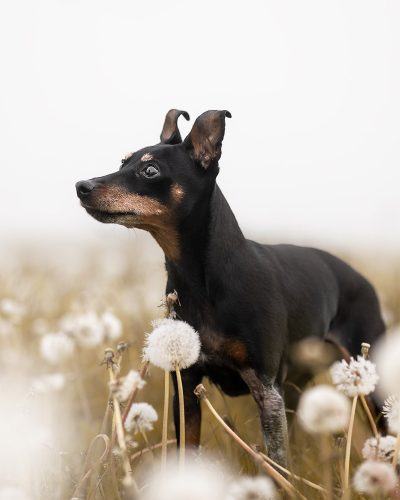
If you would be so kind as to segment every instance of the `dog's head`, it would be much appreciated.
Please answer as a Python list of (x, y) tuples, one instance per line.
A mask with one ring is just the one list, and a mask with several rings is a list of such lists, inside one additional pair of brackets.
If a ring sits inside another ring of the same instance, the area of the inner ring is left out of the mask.
[(178, 118), (182, 114), (188, 121), (189, 115), (185, 111), (170, 110), (166, 116), (159, 144), (141, 149), (125, 157), (118, 171), (108, 175), (78, 182), (75, 186), (82, 205), (92, 217), (104, 223), (115, 223), (130, 227), (135, 227), (148, 230), (155, 236), (166, 253), (172, 258), (176, 257), (176, 242), (166, 244), (165, 240), (175, 240), (167, 234), (173, 235), (181, 221), (188, 217), (196, 203), (211, 189), (218, 173), (218, 164), (221, 154), (221, 148), (225, 127), (225, 117), (232, 117), (228, 111), (207, 111), (197, 118), (188, 136), (183, 142), (177, 125)]

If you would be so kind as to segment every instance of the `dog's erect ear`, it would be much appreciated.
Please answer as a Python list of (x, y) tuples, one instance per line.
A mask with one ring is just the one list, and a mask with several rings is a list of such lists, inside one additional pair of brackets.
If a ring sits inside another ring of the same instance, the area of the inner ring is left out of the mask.
[(180, 115), (184, 116), (186, 120), (189, 120), (190, 118), (189, 114), (185, 111), (174, 109), (170, 109), (166, 115), (164, 125), (160, 137), (161, 143), (166, 144), (178, 144), (182, 142), (181, 134), (180, 133), (177, 124), (178, 119)]
[(199, 162), (204, 169), (209, 168), (213, 163), (217, 163), (221, 156), (221, 148), (225, 130), (225, 117), (231, 118), (231, 113), (226, 110), (209, 110), (200, 115), (196, 120), (189, 135), (185, 138), (185, 143), (190, 150), (195, 161)]

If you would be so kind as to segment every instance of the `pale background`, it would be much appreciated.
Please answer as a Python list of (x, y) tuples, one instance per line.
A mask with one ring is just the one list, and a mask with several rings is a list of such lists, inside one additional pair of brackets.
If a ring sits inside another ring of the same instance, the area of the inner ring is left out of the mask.
[[(79, 206), (74, 189), (74, 182), (116, 170), (124, 153), (157, 142), (165, 112), (172, 106), (187, 110), (193, 119), (205, 109), (229, 109), (234, 117), (227, 124), (219, 182), (246, 233), (266, 240), (308, 243), (351, 250), (368, 248), (382, 253), (400, 248), (399, 160), (400, 114), (400, 3), (396, 1), (201, 1), (39, 1), (19, 0), (1, 3), (0, 22), (1, 71), (0, 116), (1, 149), (0, 215), (1, 239), (31, 237), (42, 240), (66, 236), (72, 241), (93, 237), (101, 239), (123, 234), (126, 229), (101, 225), (88, 217)], [(181, 123), (184, 136), (190, 125)]]

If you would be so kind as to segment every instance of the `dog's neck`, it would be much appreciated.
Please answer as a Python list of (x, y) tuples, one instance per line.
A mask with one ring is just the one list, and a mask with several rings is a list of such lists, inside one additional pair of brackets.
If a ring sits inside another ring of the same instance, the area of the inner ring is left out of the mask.
[(180, 258), (176, 261), (172, 261), (166, 258), (166, 264), (169, 286), (183, 287), (186, 291), (191, 290), (203, 296), (210, 295), (210, 284), (220, 280), (226, 280), (225, 273), (230, 264), (232, 253), (243, 246), (246, 241), (234, 215), (230, 207), (217, 184), (214, 184), (210, 191), (193, 209), (190, 217), (180, 224), (179, 231)]

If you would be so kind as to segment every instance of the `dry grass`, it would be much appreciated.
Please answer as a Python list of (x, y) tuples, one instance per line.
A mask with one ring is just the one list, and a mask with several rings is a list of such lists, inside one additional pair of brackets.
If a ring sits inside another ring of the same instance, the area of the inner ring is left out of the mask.
[[(8, 330), (0, 324), (1, 408), (0, 440), (1, 444), (0, 487), (16, 485), (26, 491), (32, 499), (69, 499), (86, 469), (94, 458), (86, 455), (93, 438), (101, 432), (105, 410), (108, 404), (108, 375), (105, 366), (101, 364), (105, 347), (116, 347), (117, 341), (88, 348), (79, 348), (72, 357), (59, 365), (53, 366), (42, 359), (39, 350), (40, 336), (58, 330), (60, 318), (70, 311), (94, 310), (101, 313), (111, 307), (124, 326), (122, 338), (130, 345), (122, 360), (122, 375), (130, 368), (139, 368), (144, 333), (150, 329), (150, 320), (164, 315), (160, 306), (163, 300), (164, 278), (161, 255), (152, 253), (145, 244), (127, 246), (104, 244), (103, 248), (87, 246), (80, 248), (57, 247), (44, 251), (37, 247), (22, 247), (4, 250), (0, 266), (0, 299), (12, 299), (23, 306), (21, 314), (11, 322), (4, 312), (1, 319), (9, 322)], [(248, 444), (262, 446), (256, 406), (250, 397), (228, 398), (206, 383), (212, 402), (224, 419)], [(239, 474), (254, 474), (262, 471), (223, 430), (209, 412), (203, 411), (202, 447), (214, 454), (216, 460), (226, 464)], [(352, 262), (374, 282), (384, 300), (387, 317), (392, 324), (400, 323), (400, 261), (378, 263), (350, 258)], [(319, 458), (319, 441), (304, 434), (295, 423), (290, 428), (292, 461), (291, 466), (293, 472), (321, 484), (321, 470)], [(153, 446), (161, 441), (161, 429), (164, 376), (161, 370), (151, 367), (146, 387), (138, 394), (138, 401), (146, 401), (155, 407), (160, 417), (154, 430), (147, 436)], [(117, 499), (109, 460), (96, 467), (91, 481), (85, 490), (91, 499)], [(33, 388), (32, 381), (40, 375), (58, 371), (65, 375), (66, 383), (62, 390), (41, 393)], [(355, 430), (354, 462), (360, 461), (359, 450), (370, 431), (365, 414), (359, 408)], [(152, 462), (152, 454), (146, 453), (133, 460), (136, 481), (141, 485), (143, 473)], [(107, 444), (104, 438), (99, 438), (92, 451), (98, 459)], [(305, 484), (298, 487), (306, 498), (322, 498)], [(132, 455), (147, 446), (142, 436), (135, 436), (138, 448), (128, 452)], [(342, 453), (343, 440), (337, 439), (333, 445), (338, 456)], [(169, 439), (174, 437), (173, 425), (169, 423)], [(117, 456), (117, 477), (121, 475)], [(169, 454), (175, 454), (174, 447), (169, 447)], [(161, 454), (158, 448), (153, 454)]]

